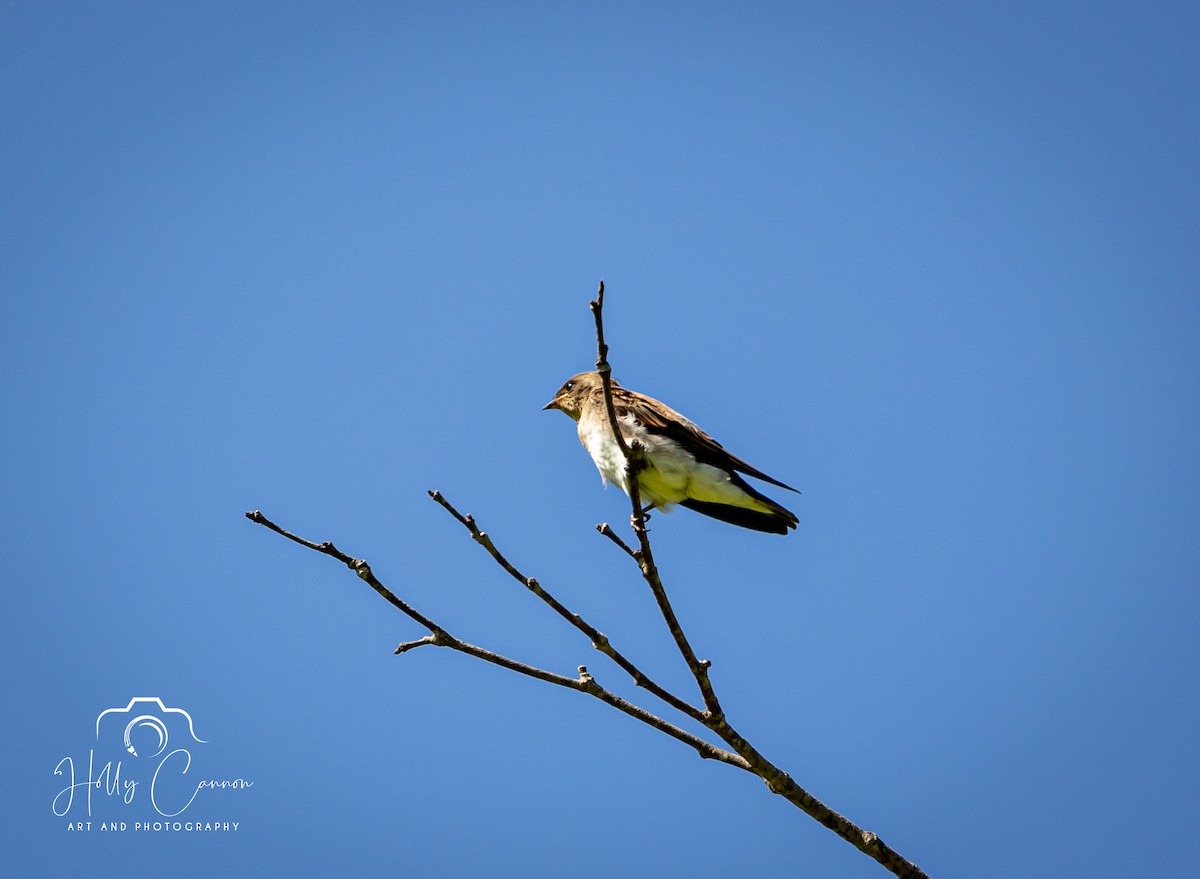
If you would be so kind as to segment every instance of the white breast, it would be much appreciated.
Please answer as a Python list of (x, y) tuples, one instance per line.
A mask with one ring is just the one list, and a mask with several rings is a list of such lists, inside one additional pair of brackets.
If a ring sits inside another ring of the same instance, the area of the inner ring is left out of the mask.
[[(652, 504), (664, 510), (688, 497), (691, 478), (697, 467), (697, 462), (674, 441), (661, 436), (648, 433), (643, 426), (631, 416), (627, 414), (619, 419), (622, 434), (627, 443), (637, 439), (645, 449), (649, 466), (639, 474), (639, 490), (643, 504)], [(613, 436), (606, 417), (588, 417), (588, 412), (578, 423), (578, 433), (581, 441), (604, 478), (610, 483), (618, 486), (628, 494), (625, 457)]]
[[(628, 493), (625, 475), (626, 462), (623, 454), (613, 435), (606, 418), (589, 417), (590, 413), (586, 412), (577, 425), (579, 438), (605, 480), (621, 488)], [(628, 436), (626, 428), (635, 426), (627, 416), (622, 427), (622, 433)]]

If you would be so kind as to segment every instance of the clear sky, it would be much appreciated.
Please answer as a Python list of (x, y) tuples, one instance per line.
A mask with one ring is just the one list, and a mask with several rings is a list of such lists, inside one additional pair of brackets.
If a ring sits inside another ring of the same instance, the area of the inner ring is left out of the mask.
[[(0, 31), (0, 433), (3, 693), (8, 717), (0, 816), (0, 872), (11, 876), (114, 875), (789, 876), (882, 877), (884, 870), (734, 768), (715, 764), (596, 702), (432, 647), (393, 657), (395, 643), (425, 634), (340, 566), (245, 521), (246, 509), (368, 560), (384, 583), (459, 636), (566, 675), (585, 662), (600, 682), (655, 708), (577, 634), (506, 577), (424, 493), (434, 487), (481, 522), (510, 557), (668, 685), (693, 693), (642, 582), (593, 525), (628, 521), (625, 496), (602, 485), (566, 417), (539, 408), (596, 354), (587, 300), (604, 278), (616, 377), (688, 414), (734, 452), (803, 493), (782, 497), (801, 522), (788, 538), (746, 532), (680, 509), (651, 523), (667, 587), (735, 725), (801, 784), (939, 877), (1182, 876), (1196, 869), (1187, 836), (1200, 822), (1200, 593), (1200, 13), (1195, 3), (838, 3), (4, 3)], [(189, 712), (197, 743), (171, 712), (170, 747), (190, 746), (191, 774), (168, 770), (174, 798), (196, 778), (252, 781), (252, 788), (203, 790), (177, 821), (238, 823), (237, 830), (134, 831), (134, 822), (166, 820), (150, 798), (153, 723), (129, 724), (133, 757), (112, 722), (138, 696)], [(89, 752), (134, 784), (131, 802), (96, 791), (89, 820), (83, 787), (62, 816), (63, 757), (86, 782)]]

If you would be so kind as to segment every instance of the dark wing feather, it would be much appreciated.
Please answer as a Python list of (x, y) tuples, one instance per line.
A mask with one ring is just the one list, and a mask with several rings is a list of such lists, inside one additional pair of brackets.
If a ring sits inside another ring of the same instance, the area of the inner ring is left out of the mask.
[(743, 508), (728, 504), (715, 503), (689, 499), (681, 501), (681, 505), (714, 518), (751, 529), (773, 533), (786, 534), (789, 528), (796, 528), (799, 520), (795, 514), (749, 485), (740, 476), (733, 474), (730, 479), (741, 489), (761, 503), (771, 508), (770, 512)]
[(787, 535), (789, 527), (796, 526), (777, 514), (763, 512), (722, 504), (699, 501), (689, 499), (681, 502), (681, 505), (697, 512), (719, 520), (757, 531)]
[(649, 432), (666, 436), (678, 443), (699, 461), (726, 470), (737, 471), (788, 490), (796, 492), (794, 488), (762, 472), (726, 450), (714, 439), (684, 416), (656, 400), (626, 389), (613, 387), (614, 404), (619, 416), (622, 410), (630, 412)]

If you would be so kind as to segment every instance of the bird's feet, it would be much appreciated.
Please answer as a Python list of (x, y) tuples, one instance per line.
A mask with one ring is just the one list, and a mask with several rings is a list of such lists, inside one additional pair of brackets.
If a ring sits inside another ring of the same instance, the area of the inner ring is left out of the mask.
[(654, 504), (650, 504), (641, 510), (640, 514), (631, 514), (631, 526), (635, 532), (643, 528), (647, 531), (650, 529), (644, 527), (648, 524), (650, 517), (650, 511), (654, 509)]

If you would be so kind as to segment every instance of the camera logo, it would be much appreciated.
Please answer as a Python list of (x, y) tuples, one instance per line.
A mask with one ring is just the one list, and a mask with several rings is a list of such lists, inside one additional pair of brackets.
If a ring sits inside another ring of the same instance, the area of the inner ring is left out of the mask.
[(99, 714), (96, 721), (96, 738), (98, 742), (110, 735), (116, 735), (115, 730), (123, 728), (121, 736), (126, 751), (134, 757), (144, 756), (152, 758), (162, 754), (172, 740), (172, 732), (176, 733), (173, 741), (185, 747), (191, 747), (189, 740), (202, 744), (207, 742), (196, 735), (192, 718), (186, 710), (179, 708), (168, 708), (158, 697), (134, 697), (125, 708), (109, 708)]
[[(210, 817), (213, 809), (231, 807), (225, 793), (251, 790), (253, 782), (243, 777), (210, 776), (212, 759), (221, 753), (197, 746), (209, 744), (197, 734), (192, 716), (184, 709), (165, 705), (159, 697), (134, 697), (124, 707), (106, 708), (95, 717), (95, 740), (78, 762), (71, 754), (63, 757), (54, 768), (54, 777), (62, 780), (52, 803), (53, 814), (63, 819), (81, 808), (86, 814), (68, 822), (67, 830), (92, 830), (92, 817), (95, 809), (104, 820), (97, 822), (99, 830), (187, 830), (237, 830), (240, 822)], [(205, 816), (204, 820), (177, 817), (195, 806)]]

